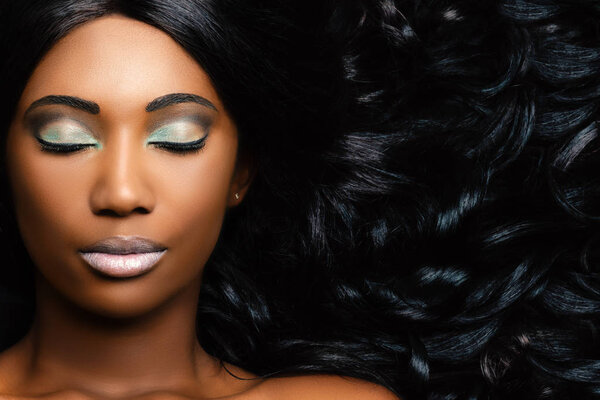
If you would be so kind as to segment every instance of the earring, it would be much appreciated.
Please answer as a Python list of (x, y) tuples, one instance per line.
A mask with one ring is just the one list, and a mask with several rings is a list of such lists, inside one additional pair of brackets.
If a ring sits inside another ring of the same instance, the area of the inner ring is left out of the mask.
[(234, 195), (235, 199), (238, 200), (239, 200), (240, 196), (239, 197), (239, 193), (236, 192)]

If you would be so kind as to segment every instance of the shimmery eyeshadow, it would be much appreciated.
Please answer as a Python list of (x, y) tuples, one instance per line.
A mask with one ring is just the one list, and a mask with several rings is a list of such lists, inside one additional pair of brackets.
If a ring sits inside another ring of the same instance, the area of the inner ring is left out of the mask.
[(207, 128), (204, 123), (199, 124), (195, 118), (185, 118), (160, 126), (151, 133), (147, 141), (148, 142), (161, 142), (184, 143), (195, 141), (203, 137)]
[(65, 144), (92, 144), (101, 149), (102, 145), (86, 125), (86, 124), (62, 112), (50, 111), (39, 112), (36, 110), (26, 116), (24, 122), (27, 129), (35, 136), (49, 143), (58, 145)]
[(93, 136), (84, 129), (72, 123), (58, 122), (54, 122), (43, 128), (36, 134), (42, 139), (48, 142), (51, 142), (55, 144), (93, 144), (101, 147), (99, 142), (93, 138)]

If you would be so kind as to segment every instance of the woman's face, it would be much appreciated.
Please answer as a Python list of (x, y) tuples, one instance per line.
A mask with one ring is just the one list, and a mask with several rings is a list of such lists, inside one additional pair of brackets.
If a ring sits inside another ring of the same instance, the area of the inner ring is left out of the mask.
[[(236, 164), (238, 138), (236, 128), (205, 72), (186, 51), (165, 33), (147, 24), (120, 16), (107, 16), (87, 23), (73, 30), (51, 49), (36, 68), (25, 88), (7, 138), (7, 165), (17, 220), (25, 245), (42, 276), (61, 296), (83, 308), (107, 316), (122, 317), (140, 315), (153, 309), (183, 290), (199, 283), (200, 274), (217, 241), (226, 209), (240, 202), (247, 188), (248, 168)], [(161, 244), (168, 249), (149, 271), (131, 277), (117, 277), (98, 272), (85, 261), (80, 250), (106, 238), (119, 235), (140, 236)], [(204, 138), (204, 147), (197, 151), (175, 152), (176, 146), (192, 142), (198, 148)], [(65, 147), (66, 143), (80, 146)]]

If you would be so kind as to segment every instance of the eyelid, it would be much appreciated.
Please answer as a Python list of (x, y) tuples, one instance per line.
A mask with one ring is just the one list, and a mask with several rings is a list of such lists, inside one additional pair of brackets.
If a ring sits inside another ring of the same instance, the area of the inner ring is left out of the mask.
[(184, 114), (175, 114), (162, 119), (151, 125), (149, 131), (154, 132), (155, 130), (170, 124), (182, 121), (184, 122), (186, 121), (197, 124), (197, 125), (206, 130), (210, 128), (213, 122), (213, 118), (205, 114), (197, 113), (186, 113)]
[[(164, 147), (186, 149), (184, 148), (203, 146), (204, 140), (207, 138), (209, 130), (213, 122), (213, 117), (202, 113), (186, 113), (154, 125), (151, 135), (156, 130), (178, 122), (189, 122), (195, 124), (204, 135), (201, 137), (195, 137), (191, 140), (183, 142), (160, 140), (162, 141), (151, 141), (152, 145), (161, 145), (156, 147)], [(36, 139), (42, 139), (40, 136), (41, 131), (49, 124), (54, 122), (65, 121), (73, 124), (79, 127), (92, 138), (97, 141), (96, 145), (102, 146), (99, 139), (94, 132), (86, 123), (63, 112), (52, 111), (34, 112), (26, 116), (24, 123)], [(53, 142), (58, 146), (63, 145), (82, 146), (86, 145), (89, 146), (93, 143), (59, 142)], [(44, 142), (50, 143), (48, 140)]]
[[(153, 125), (150, 131), (147, 141), (149, 143), (155, 143), (159, 142), (164, 143), (169, 142), (168, 138), (160, 141), (152, 140), (152, 136), (159, 130), (168, 128), (170, 126), (180, 124), (185, 124), (187, 123), (195, 125), (203, 134), (205, 138), (208, 134), (208, 133), (212, 120), (205, 116), (194, 114), (192, 115), (187, 115), (175, 119), (169, 120)], [(194, 137), (193, 139), (185, 142), (181, 142), (175, 141), (171, 143), (178, 143), (182, 144), (195, 142), (203, 138), (201, 137)]]
[(79, 124), (67, 123), (69, 124), (59, 123), (49, 123), (35, 133), (37, 134), (35, 135), (49, 142), (58, 143), (69, 143), (92, 144), (99, 143), (93, 135), (93, 134)]
[(45, 112), (40, 114), (36, 113), (26, 117), (25, 124), (26, 128), (32, 132), (35, 136), (39, 136), (39, 134), (43, 129), (43, 128), (52, 123), (62, 121), (67, 121), (68, 123), (72, 123), (78, 126), (96, 140), (99, 140), (92, 129), (87, 124), (80, 120), (64, 114), (65, 113), (53, 112)]

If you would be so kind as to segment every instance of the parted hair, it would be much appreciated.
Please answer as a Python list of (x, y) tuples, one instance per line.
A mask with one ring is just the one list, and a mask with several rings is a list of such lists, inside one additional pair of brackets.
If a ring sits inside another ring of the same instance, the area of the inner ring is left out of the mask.
[[(228, 210), (219, 241), (205, 268), (199, 305), (198, 332), (200, 343), (209, 354), (263, 376), (329, 373), (366, 379), (384, 385), (405, 399), (451, 400), (474, 399), (600, 399), (600, 159), (598, 131), (600, 88), (600, 2), (592, 0), (247, 0), (5, 0), (0, 6), (0, 130), (5, 135), (28, 77), (47, 50), (74, 27), (105, 14), (119, 13), (163, 29), (191, 54), (208, 74), (240, 132), (240, 153), (254, 160), (256, 176), (241, 206)], [(6, 180), (3, 175), (1, 235), (5, 263), (0, 272), (0, 345), (6, 349), (26, 333), (33, 314), (32, 264), (19, 237)]]

